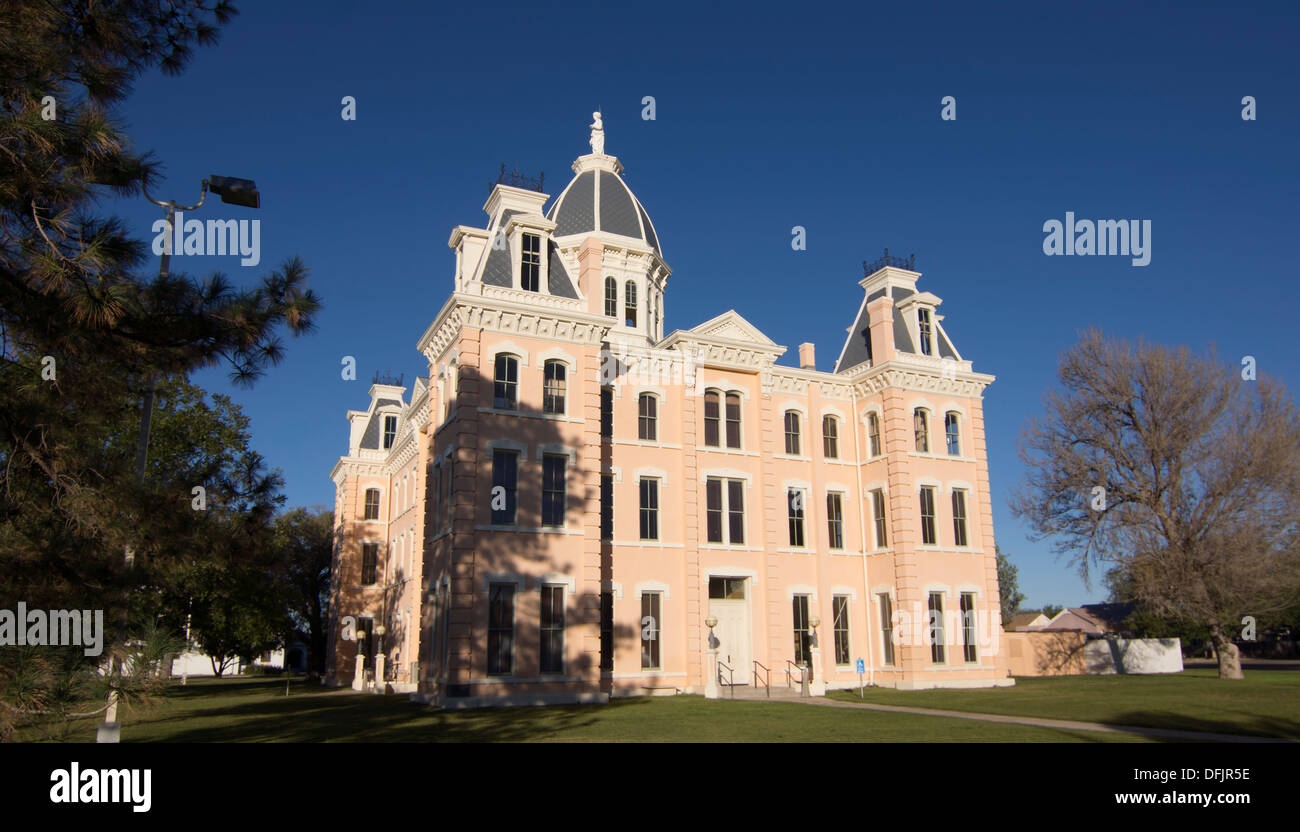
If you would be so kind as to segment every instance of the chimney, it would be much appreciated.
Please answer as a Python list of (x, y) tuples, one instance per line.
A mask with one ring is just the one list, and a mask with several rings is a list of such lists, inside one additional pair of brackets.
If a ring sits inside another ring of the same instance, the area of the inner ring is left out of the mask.
[(816, 369), (815, 363), (814, 344), (810, 342), (806, 342), (799, 345), (799, 361), (801, 369), (812, 370)]

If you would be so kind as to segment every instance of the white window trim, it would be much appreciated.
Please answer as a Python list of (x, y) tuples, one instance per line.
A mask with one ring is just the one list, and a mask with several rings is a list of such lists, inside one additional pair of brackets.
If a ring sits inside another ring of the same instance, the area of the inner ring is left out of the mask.
[(799, 595), (804, 595), (810, 597), (810, 607), (809, 612), (810, 616), (819, 614), (811, 606), (817, 603), (817, 591), (815, 587), (803, 584), (787, 586), (787, 600), (792, 602), (795, 597)]
[(836, 585), (832, 587), (832, 597), (837, 595), (848, 596), (852, 605), (857, 603), (857, 594), (855, 589), (841, 585)]
[[(662, 487), (667, 487), (669, 482), (668, 473), (662, 469), (651, 467), (641, 467), (634, 470), (634, 476), (638, 483), (638, 489), (640, 480), (648, 478), (658, 479)], [(664, 509), (661, 503), (659, 510)]]
[(544, 585), (560, 586), (564, 586), (570, 596), (576, 595), (576, 578), (559, 572), (550, 572), (534, 578), (534, 591), (539, 593)]
[(562, 455), (568, 457), (568, 464), (577, 467), (578, 450), (574, 447), (565, 445), (562, 443), (544, 443), (536, 446), (535, 453), (535, 457), (538, 462), (542, 461), (544, 455)]
[[(663, 602), (667, 602), (671, 597), (669, 584), (658, 581), (643, 581), (636, 584), (634, 590), (635, 594), (639, 601), (641, 595), (645, 593), (661, 593)], [(662, 625), (659, 629), (662, 631)]]
[(510, 583), (515, 585), (517, 594), (525, 593), (527, 586), (527, 577), (521, 574), (510, 572), (502, 572), (500, 573), (489, 573), (484, 575), (482, 579), (483, 592), (486, 593), (490, 592), (490, 584), (497, 583)]
[(496, 357), (500, 354), (510, 354), (518, 358), (520, 368), (529, 368), (529, 352), (511, 341), (507, 340), (490, 346), (487, 353), (489, 359), (488, 366), (493, 367), (493, 374), (490, 378), (495, 381), (495, 367)]

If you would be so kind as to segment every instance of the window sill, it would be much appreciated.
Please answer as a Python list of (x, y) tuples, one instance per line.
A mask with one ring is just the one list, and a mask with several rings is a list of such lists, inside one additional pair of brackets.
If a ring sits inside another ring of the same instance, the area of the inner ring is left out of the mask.
[(757, 457), (759, 454), (755, 452), (751, 452), (747, 451), (742, 448), (724, 448), (716, 446), (701, 445), (697, 445), (697, 450), (707, 452), (733, 455)]
[(487, 524), (473, 526), (475, 531), (539, 534), (574, 535), (580, 535), (584, 533), (580, 530), (563, 527), (523, 527), (515, 525), (508, 525)]
[(478, 407), (477, 413), (535, 419), (546, 421), (575, 423), (579, 424), (584, 423), (583, 419), (560, 414), (551, 414), (523, 411), (516, 409), (501, 409), (494, 407)]

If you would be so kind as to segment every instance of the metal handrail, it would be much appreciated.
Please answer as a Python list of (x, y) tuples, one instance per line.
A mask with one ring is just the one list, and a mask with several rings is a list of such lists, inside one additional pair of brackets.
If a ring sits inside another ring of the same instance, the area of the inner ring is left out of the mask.
[(755, 689), (759, 684), (758, 668), (762, 668), (764, 672), (764, 677), (763, 684), (766, 691), (766, 695), (770, 698), (770, 669), (757, 660), (753, 660), (753, 674)]
[(793, 666), (799, 673), (799, 681), (802, 686), (805, 670), (805, 666), (799, 664), (792, 660), (785, 660), (785, 673), (787, 680), (787, 688), (793, 688), (791, 666)]
[(718, 659), (717, 663), (718, 667), (718, 683), (722, 685), (721, 671), (724, 667), (728, 672), (728, 682), (731, 692), (731, 696), (734, 700), (735, 687), (734, 680), (734, 668)]

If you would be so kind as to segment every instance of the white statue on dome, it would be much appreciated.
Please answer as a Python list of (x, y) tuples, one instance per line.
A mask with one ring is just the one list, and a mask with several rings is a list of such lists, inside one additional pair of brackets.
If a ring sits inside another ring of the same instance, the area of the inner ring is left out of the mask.
[(601, 113), (597, 111), (592, 113), (594, 121), (591, 125), (591, 133), (590, 142), (593, 153), (597, 155), (604, 155), (604, 134)]

